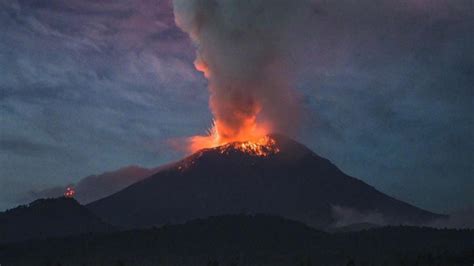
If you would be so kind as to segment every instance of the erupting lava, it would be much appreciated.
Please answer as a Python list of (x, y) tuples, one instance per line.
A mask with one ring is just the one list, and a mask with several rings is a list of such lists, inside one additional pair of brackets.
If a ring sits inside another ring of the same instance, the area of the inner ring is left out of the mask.
[(253, 142), (249, 141), (239, 142), (234, 142), (223, 145), (217, 148), (221, 154), (228, 154), (231, 150), (236, 150), (255, 156), (260, 156), (262, 157), (277, 153), (280, 151), (275, 140), (269, 136), (265, 136), (258, 140)]

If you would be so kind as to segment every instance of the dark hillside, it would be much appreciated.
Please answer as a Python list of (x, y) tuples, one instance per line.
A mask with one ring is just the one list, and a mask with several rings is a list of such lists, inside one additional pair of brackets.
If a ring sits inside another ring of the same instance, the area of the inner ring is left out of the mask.
[(474, 258), (474, 230), (443, 230), (415, 227), (387, 227), (351, 233), (326, 233), (315, 230), (303, 224), (277, 217), (262, 215), (251, 216), (243, 215), (231, 215), (195, 220), (179, 225), (170, 225), (159, 228), (102, 234), (89, 234), (46, 241), (33, 241), (5, 246), (0, 249), (0, 261), (6, 265), (165, 265), (218, 265), (208, 263), (217, 262), (221, 265), (265, 265), (272, 266), (295, 265), (350, 265), (351, 260), (356, 265), (471, 265)]

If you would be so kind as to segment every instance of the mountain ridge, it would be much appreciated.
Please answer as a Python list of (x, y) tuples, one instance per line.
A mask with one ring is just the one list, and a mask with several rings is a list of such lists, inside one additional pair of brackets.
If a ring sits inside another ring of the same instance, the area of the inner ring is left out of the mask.
[(108, 232), (115, 230), (113, 226), (105, 223), (86, 208), (78, 203), (75, 199), (63, 197), (58, 198), (38, 199), (26, 205), (21, 205), (15, 208), (0, 213), (0, 243), (3, 243), (54, 237), (60, 237), (85, 233)]
[(220, 147), (201, 150), (163, 169), (157, 173), (130, 186), (116, 193), (87, 205), (88, 208), (109, 223), (126, 228), (145, 227), (170, 223), (177, 223), (192, 219), (219, 215), (245, 213), (263, 213), (300, 221), (317, 228), (326, 228), (335, 222), (332, 209), (335, 205), (353, 209), (362, 214), (376, 214), (382, 216), (385, 224), (422, 224), (442, 216), (421, 209), (386, 195), (360, 180), (346, 175), (328, 160), (319, 156), (303, 145), (282, 135), (273, 134), (268, 136), (275, 140), (279, 151), (265, 156), (251, 155), (237, 148), (233, 149), (228, 146), (224, 151)]

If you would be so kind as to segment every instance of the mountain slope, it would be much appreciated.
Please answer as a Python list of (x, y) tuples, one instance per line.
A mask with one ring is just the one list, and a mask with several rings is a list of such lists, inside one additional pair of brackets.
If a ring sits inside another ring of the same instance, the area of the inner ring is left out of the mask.
[(377, 214), (383, 218), (383, 223), (390, 224), (406, 223), (411, 224), (424, 223), (441, 216), (420, 209), (385, 195), (360, 180), (347, 176), (329, 161), (320, 157), (299, 143), (280, 135), (271, 135), (279, 152), (263, 156), (258, 156), (238, 150), (239, 145), (228, 145), (215, 148), (202, 150), (117, 193), (88, 205), (89, 209), (105, 220), (115, 225), (130, 228), (181, 222), (191, 219), (225, 214), (244, 213), (261, 213), (277, 215), (296, 220), (318, 227), (326, 227), (335, 222), (331, 210), (336, 206), (350, 208), (364, 214)]
[(83, 206), (73, 199), (61, 197), (54, 199), (43, 199), (37, 200), (27, 205), (22, 206), (0, 213), (0, 243), (20, 241), (31, 239), (55, 237), (79, 234), (93, 232), (105, 232), (113, 230), (113, 227), (103, 222)]

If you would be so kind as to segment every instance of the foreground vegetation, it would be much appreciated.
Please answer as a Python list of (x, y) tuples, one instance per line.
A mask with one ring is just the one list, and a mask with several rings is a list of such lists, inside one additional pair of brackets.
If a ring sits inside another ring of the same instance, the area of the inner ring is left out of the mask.
[(6, 244), (0, 247), (0, 264), (5, 265), (115, 265), (198, 265), (210, 266), (235, 265), (293, 265), (297, 266), (322, 265), (472, 265), (474, 258), (474, 230), (457, 230), (414, 227), (386, 227), (355, 232), (337, 233), (327, 233), (315, 230), (300, 223), (272, 216), (263, 216), (231, 215), (192, 221), (185, 224), (165, 226), (158, 228), (110, 233), (94, 233), (71, 237), (31, 241), (14, 244)]

